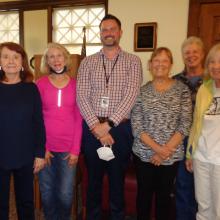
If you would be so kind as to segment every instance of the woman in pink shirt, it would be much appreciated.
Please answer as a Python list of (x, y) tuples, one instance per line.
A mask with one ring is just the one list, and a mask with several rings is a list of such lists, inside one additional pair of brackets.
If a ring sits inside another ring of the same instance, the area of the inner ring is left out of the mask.
[(82, 129), (82, 119), (76, 103), (76, 80), (71, 78), (68, 74), (70, 70), (70, 54), (62, 45), (55, 43), (49, 43), (42, 58), (42, 72), (47, 74), (39, 79), (37, 83), (41, 96), (43, 107), (43, 113), (46, 130), (46, 152), (45, 157), (47, 165), (39, 174), (39, 180), (43, 206), (45, 217), (46, 220), (56, 220), (60, 219), (65, 220), (70, 220), (73, 195), (73, 187), (76, 170), (76, 165), (80, 149)]

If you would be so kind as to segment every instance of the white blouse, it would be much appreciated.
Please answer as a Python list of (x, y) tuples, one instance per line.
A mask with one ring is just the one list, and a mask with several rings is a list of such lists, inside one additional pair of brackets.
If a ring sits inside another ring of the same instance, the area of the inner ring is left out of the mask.
[(213, 99), (209, 107), (205, 113), (203, 121), (203, 126), (202, 130), (201, 135), (198, 142), (198, 146), (194, 155), (194, 158), (204, 162), (208, 162), (213, 164), (220, 165), (220, 112), (220, 88), (214, 88), (214, 94)]

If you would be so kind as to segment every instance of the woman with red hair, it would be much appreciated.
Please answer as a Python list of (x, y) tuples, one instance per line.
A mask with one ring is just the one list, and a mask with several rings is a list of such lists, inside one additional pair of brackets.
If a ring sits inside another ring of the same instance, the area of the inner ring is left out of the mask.
[(33, 186), (33, 173), (36, 173), (44, 167), (44, 159), (45, 131), (42, 114), (40, 95), (36, 86), (32, 81), (33, 80), (33, 76), (28, 65), (28, 61), (26, 53), (20, 45), (12, 42), (8, 42), (0, 44), (0, 129), (0, 138), (1, 142), (0, 149), (0, 220), (9, 220), (9, 201), (10, 179), (11, 173), (14, 178), (14, 184), (16, 199), (16, 203), (18, 218), (20, 220), (34, 220)]

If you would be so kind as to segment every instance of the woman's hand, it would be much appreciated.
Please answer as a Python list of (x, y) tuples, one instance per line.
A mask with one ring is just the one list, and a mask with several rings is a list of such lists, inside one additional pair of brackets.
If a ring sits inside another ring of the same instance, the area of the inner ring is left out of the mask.
[(53, 155), (50, 151), (46, 151), (45, 155), (45, 159), (46, 165), (51, 165), (51, 160), (54, 156)]
[(160, 166), (163, 161), (163, 160), (158, 154), (154, 154), (151, 158), (150, 163), (151, 163), (156, 166)]
[(186, 167), (187, 170), (192, 173), (193, 171), (193, 163), (192, 159), (186, 159), (185, 163)]
[(160, 150), (156, 153), (164, 160), (168, 160), (173, 154), (175, 150), (172, 149), (165, 145), (164, 145), (160, 147)]
[(34, 161), (34, 167), (33, 165), (34, 171), (33, 172), (34, 174), (38, 173), (41, 169), (43, 169), (46, 163), (45, 164), (45, 159), (43, 158), (38, 158), (36, 157)]
[(77, 164), (78, 160), (78, 155), (76, 155), (69, 153), (64, 159), (64, 160), (68, 160), (68, 165), (71, 167)]

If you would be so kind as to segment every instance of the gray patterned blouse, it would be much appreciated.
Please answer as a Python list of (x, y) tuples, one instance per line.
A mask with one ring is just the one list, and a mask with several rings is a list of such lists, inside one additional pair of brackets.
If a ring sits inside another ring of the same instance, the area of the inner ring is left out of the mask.
[[(155, 152), (148, 146), (143, 144), (140, 139), (140, 134), (145, 131), (150, 137), (160, 145), (166, 144), (171, 137), (175, 132), (180, 132), (184, 136), (188, 135), (192, 120), (192, 104), (190, 92), (186, 85), (179, 81), (175, 81), (173, 85), (167, 90), (163, 92), (159, 92), (155, 90), (151, 81), (144, 85), (141, 89), (139, 97), (137, 99), (131, 115), (132, 129), (134, 137), (133, 151), (141, 160), (145, 162), (149, 162), (151, 157)], [(170, 165), (177, 161), (182, 160), (184, 155), (183, 144), (182, 142), (177, 148), (174, 154), (169, 160), (163, 161), (162, 165)]]

